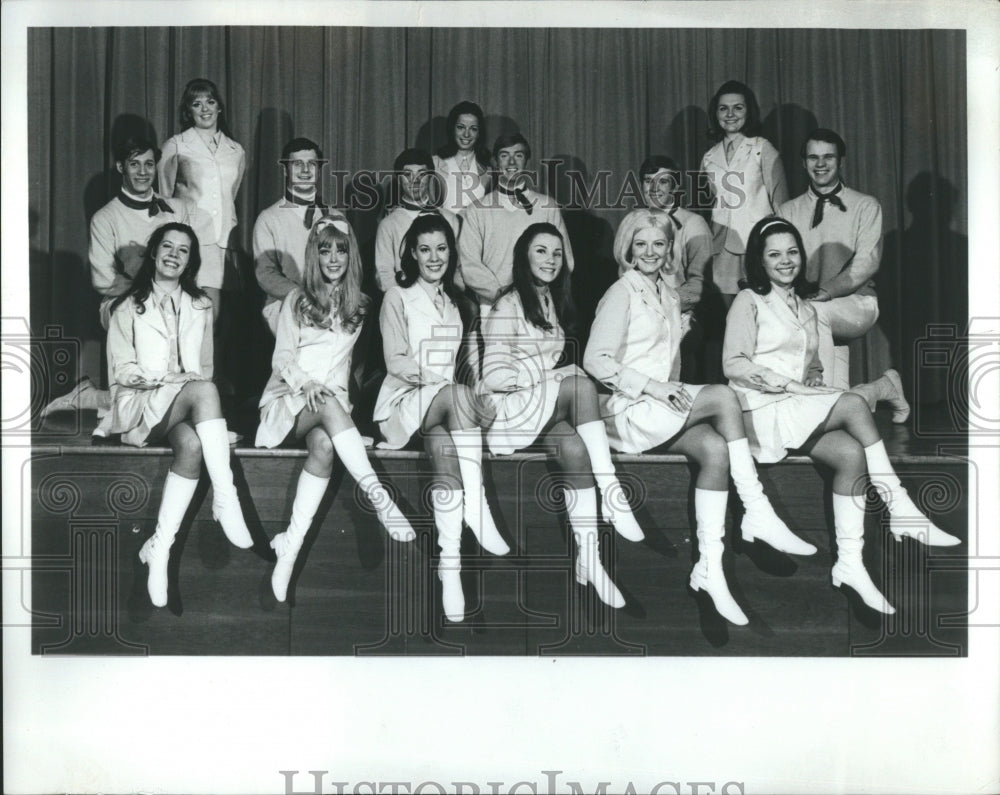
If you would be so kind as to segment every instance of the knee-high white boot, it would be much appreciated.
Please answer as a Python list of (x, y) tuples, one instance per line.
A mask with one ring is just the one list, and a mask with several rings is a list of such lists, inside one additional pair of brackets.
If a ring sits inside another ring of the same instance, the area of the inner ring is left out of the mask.
[(783, 552), (800, 555), (811, 555), (816, 553), (816, 547), (794, 535), (783, 521), (778, 517), (763, 490), (750, 451), (747, 439), (743, 438), (728, 442), (731, 476), (746, 512), (741, 523), (742, 537), (749, 542), (758, 539)]
[(230, 452), (228, 432), (225, 419), (218, 418), (197, 423), (195, 429), (201, 442), (203, 459), (213, 486), (213, 516), (220, 524), (226, 536), (235, 546), (245, 549), (253, 547), (253, 540), (246, 525), (239, 502), (230, 465)]
[(625, 599), (601, 565), (599, 546), (596, 493), (594, 488), (572, 489), (566, 488), (565, 493), (566, 505), (571, 527), (578, 547), (575, 569), (575, 577), (578, 583), (585, 585), (589, 582), (593, 584), (601, 601), (616, 609), (625, 606)]
[(724, 548), (725, 516), (728, 499), (728, 491), (715, 491), (695, 488), (696, 533), (698, 541), (699, 558), (694, 567), (689, 582), (694, 591), (704, 590), (711, 598), (718, 613), (733, 624), (746, 625), (748, 620), (728, 589), (722, 565), (722, 557)]
[(345, 467), (362, 489), (375, 508), (380, 521), (389, 534), (394, 540), (406, 542), (414, 540), (416, 536), (410, 523), (394, 502), (385, 488), (380, 482), (370, 463), (361, 437), (356, 428), (350, 427), (332, 437), (333, 446)]
[(198, 484), (198, 479), (188, 479), (168, 470), (163, 489), (155, 533), (145, 543), (139, 553), (140, 561), (149, 566), (147, 589), (153, 606), (161, 607), (167, 605), (167, 569), (169, 558), (169, 551)]
[(298, 479), (292, 507), (289, 525), (286, 531), (278, 534), (271, 540), (270, 545), (275, 551), (277, 559), (271, 578), (272, 592), (280, 603), (285, 601), (289, 583), (297, 556), (307, 532), (326, 491), (330, 478), (315, 476), (303, 469)]
[(934, 525), (914, 504), (903, 487), (890, 462), (883, 441), (880, 440), (864, 449), (870, 480), (884, 501), (890, 513), (890, 531), (898, 542), (902, 536), (908, 536), (930, 546), (953, 546), (961, 543), (960, 539), (943, 531)]
[(460, 491), (437, 488), (433, 490), (432, 499), (440, 553), (438, 568), (438, 576), (442, 584), (442, 605), (446, 616), (450, 621), (459, 622), (464, 621), (465, 603), (461, 580), (461, 561), (460, 550), (462, 526), (462, 508)]
[(576, 429), (588, 452), (594, 477), (602, 497), (602, 510), (605, 520), (614, 526), (615, 530), (626, 539), (634, 542), (643, 541), (644, 535), (635, 519), (625, 494), (617, 477), (610, 455), (610, 448), (605, 426), (601, 419), (579, 425)]
[(906, 400), (900, 375), (895, 369), (888, 369), (880, 378), (875, 381), (854, 386), (849, 391), (865, 398), (872, 412), (876, 411), (877, 403), (881, 401), (889, 402), (892, 408), (892, 421), (896, 424), (903, 424), (908, 418), (911, 411), (909, 404)]
[(480, 428), (451, 430), (450, 434), (455, 444), (464, 493), (464, 518), (480, 545), (489, 552), (496, 555), (506, 555), (511, 550), (500, 534), (491, 513), (484, 491), (482, 473), (482, 436)]
[(886, 614), (892, 614), (896, 611), (888, 602), (872, 581), (864, 565), (862, 556), (864, 533), (864, 509), (857, 504), (855, 496), (835, 494), (832, 495), (837, 549), (837, 560), (832, 569), (832, 584), (836, 587), (847, 585), (854, 589), (866, 604), (873, 609)]

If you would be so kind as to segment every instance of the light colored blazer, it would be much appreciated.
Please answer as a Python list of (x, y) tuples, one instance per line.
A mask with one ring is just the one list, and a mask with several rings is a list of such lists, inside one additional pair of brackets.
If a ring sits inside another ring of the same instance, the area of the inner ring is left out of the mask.
[(665, 282), (662, 298), (653, 284), (635, 268), (626, 272), (609, 288), (598, 305), (583, 362), (584, 368), (590, 375), (614, 389), (615, 393), (609, 400), (609, 409), (615, 414), (615, 410), (610, 404), (623, 395), (631, 402), (640, 396), (650, 379), (665, 382), (678, 380), (680, 371), (681, 312), (679, 295), (669, 282)]
[(390, 408), (401, 395), (423, 386), (454, 382), (456, 363), (464, 341), (462, 321), (458, 308), (445, 294), (444, 313), (439, 313), (427, 291), (417, 283), (405, 288), (396, 285), (390, 288), (384, 298), (380, 314), (380, 321), (387, 374), (383, 382), (374, 412), (375, 421), (388, 419)]
[[(107, 351), (112, 382), (112, 399), (117, 388), (148, 388), (158, 385), (167, 374), (169, 357), (168, 330), (164, 319), (151, 294), (145, 305), (145, 311), (140, 314), (134, 300), (128, 298), (113, 311), (108, 332)], [(178, 343), (181, 365), (186, 372), (196, 372), (208, 380), (213, 376), (212, 304), (208, 299), (195, 299), (181, 290), (178, 326)]]
[(726, 228), (723, 246), (725, 250), (735, 254), (745, 254), (747, 239), (754, 224), (762, 218), (775, 212), (788, 197), (786, 180), (779, 153), (767, 139), (760, 137), (744, 137), (736, 147), (731, 163), (726, 161), (724, 141), (720, 141), (705, 154), (700, 169), (709, 174), (714, 191), (715, 203), (712, 213), (712, 224), (714, 233)]
[[(533, 388), (547, 380), (556, 370), (566, 344), (565, 333), (557, 321), (554, 310), (550, 308), (548, 319), (553, 325), (552, 330), (546, 331), (537, 327), (526, 319), (521, 300), (515, 290), (502, 295), (483, 322), (484, 352), (482, 382), (488, 391), (501, 393)], [(582, 370), (572, 365), (569, 370), (583, 374)], [(570, 374), (565, 367), (558, 367), (560, 371)]]
[(822, 374), (822, 366), (817, 355), (818, 335), (816, 312), (810, 301), (799, 299), (797, 317), (776, 287), (766, 295), (760, 295), (748, 289), (742, 290), (736, 297), (728, 313), (723, 348), (723, 372), (739, 397), (744, 410), (751, 410), (788, 397), (783, 388), (791, 381), (803, 382), (808, 377)]
[(187, 199), (206, 211), (212, 218), (215, 239), (204, 241), (225, 247), (231, 231), (237, 224), (235, 201), (245, 170), (245, 154), (242, 146), (222, 133), (217, 150), (214, 154), (193, 127), (167, 140), (162, 146), (162, 156), (157, 168), (160, 191), (165, 195)]
[(362, 323), (353, 331), (348, 331), (336, 322), (328, 329), (300, 325), (295, 316), (295, 305), (303, 290), (297, 287), (286, 295), (282, 302), (277, 322), (275, 350), (272, 359), (272, 373), (259, 402), (260, 408), (280, 397), (300, 394), (304, 386), (314, 380), (330, 389), (347, 413), (351, 410), (348, 391), (353, 350), (362, 329)]

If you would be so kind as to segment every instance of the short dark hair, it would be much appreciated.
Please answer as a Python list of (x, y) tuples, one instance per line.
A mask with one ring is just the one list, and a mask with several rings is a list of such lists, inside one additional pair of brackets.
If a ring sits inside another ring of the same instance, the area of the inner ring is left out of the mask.
[(434, 164), (431, 155), (425, 150), (417, 148), (407, 148), (400, 153), (396, 158), (393, 165), (393, 172), (401, 172), (406, 165), (418, 164), (430, 170), (434, 170)]
[(708, 108), (708, 134), (711, 139), (718, 140), (723, 138), (724, 134), (717, 118), (717, 107), (720, 97), (726, 94), (737, 94), (742, 95), (747, 107), (747, 114), (745, 123), (741, 131), (744, 136), (751, 137), (759, 134), (761, 125), (760, 108), (756, 96), (750, 87), (741, 81), (729, 80), (722, 84), (709, 101)]
[(817, 285), (806, 280), (806, 252), (800, 232), (791, 222), (776, 216), (768, 216), (757, 222), (751, 231), (747, 241), (745, 263), (747, 278), (738, 282), (741, 289), (748, 288), (761, 295), (767, 295), (771, 290), (771, 284), (763, 264), (763, 255), (766, 239), (772, 235), (786, 233), (794, 235), (802, 260), (802, 266), (792, 285), (795, 293), (800, 296), (810, 295), (817, 289)]
[(149, 151), (153, 153), (154, 161), (158, 162), (160, 158), (161, 153), (157, 146), (151, 141), (141, 136), (129, 136), (116, 146), (114, 152), (115, 164), (124, 164), (130, 157)]
[(805, 160), (807, 144), (811, 141), (824, 142), (836, 145), (838, 158), (843, 158), (846, 154), (846, 144), (839, 134), (834, 131), (827, 128), (816, 128), (809, 133), (800, 146), (800, 157)]
[(318, 144), (308, 138), (302, 137), (298, 137), (292, 139), (286, 143), (282, 149), (281, 156), (281, 161), (289, 160), (292, 153), (300, 151), (311, 150), (315, 151), (318, 159), (322, 159), (323, 155), (322, 151)]
[(664, 155), (651, 155), (644, 160), (640, 166), (638, 176), (641, 182), (646, 176), (654, 174), (663, 169), (675, 174), (680, 174), (680, 168), (674, 160)]
[(498, 155), (500, 150), (506, 148), (519, 144), (524, 145), (526, 160), (531, 160), (531, 150), (527, 140), (521, 133), (515, 132), (502, 135), (497, 138), (492, 149), (492, 153), (494, 160)]

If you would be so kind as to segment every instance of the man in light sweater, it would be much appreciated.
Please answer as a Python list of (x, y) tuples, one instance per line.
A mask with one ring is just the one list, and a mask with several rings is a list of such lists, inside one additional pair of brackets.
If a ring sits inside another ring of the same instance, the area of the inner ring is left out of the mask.
[(531, 154), (527, 140), (519, 133), (499, 137), (493, 147), (494, 166), (499, 174), (493, 190), (466, 208), (459, 243), (462, 274), (466, 285), (477, 297), (483, 310), (489, 308), (503, 289), (512, 283), (513, 250), (517, 240), (528, 226), (541, 222), (553, 223), (563, 236), (565, 266), (572, 271), (574, 263), (569, 237), (561, 211), (553, 198), (532, 189), (535, 176), (527, 167)]
[[(114, 151), (116, 169), (121, 176), (122, 184), (118, 194), (94, 213), (90, 224), (88, 258), (93, 288), (102, 296), (99, 310), (101, 326), (106, 330), (110, 320), (110, 306), (114, 299), (127, 291), (142, 262), (148, 240), (157, 228), (171, 222), (185, 223), (192, 227), (200, 239), (211, 227), (211, 218), (193, 204), (177, 198), (165, 198), (153, 191), (160, 151), (152, 141), (134, 135), (121, 142)], [(84, 377), (69, 393), (54, 400), (42, 410), (42, 418), (53, 412), (76, 409), (97, 409), (100, 415), (111, 405), (108, 391), (97, 389), (88, 377)]]
[[(446, 209), (434, 205), (431, 198), (430, 179), (435, 173), (433, 159), (425, 150), (410, 148), (400, 153), (393, 164), (393, 182), (389, 204), (391, 209), (379, 223), (375, 241), (375, 257), (376, 279), (379, 290), (383, 293), (396, 284), (395, 275), (400, 270), (401, 254), (400, 247), (407, 232), (416, 217), (427, 214), (440, 214), (451, 226), (457, 242), (460, 232), (461, 222), (458, 216)], [(462, 288), (461, 267), (456, 273), (456, 283)]]
[(253, 229), (253, 249), (256, 279), (266, 296), (262, 313), (272, 334), (276, 332), (277, 319), (282, 299), (295, 287), (301, 285), (306, 245), (312, 225), (321, 217), (328, 216), (347, 221), (343, 213), (324, 204), (319, 191), (323, 156), (318, 144), (306, 137), (289, 140), (283, 148), (281, 158), (285, 181), (284, 196), (259, 214)]
[[(803, 237), (806, 277), (819, 287), (810, 298), (817, 313), (819, 338), (818, 354), (823, 368), (825, 385), (849, 389), (849, 360), (847, 342), (864, 336), (875, 324), (880, 313), (873, 280), (880, 266), (882, 247), (882, 212), (878, 199), (845, 186), (841, 177), (847, 145), (835, 131), (819, 128), (811, 132), (803, 143), (800, 151), (810, 184), (805, 193), (784, 203), (777, 213), (795, 225)], [(878, 400), (890, 400), (894, 409), (893, 421), (903, 422), (909, 413), (898, 372), (890, 370), (874, 384), (876, 394), (866, 395), (872, 408)]]

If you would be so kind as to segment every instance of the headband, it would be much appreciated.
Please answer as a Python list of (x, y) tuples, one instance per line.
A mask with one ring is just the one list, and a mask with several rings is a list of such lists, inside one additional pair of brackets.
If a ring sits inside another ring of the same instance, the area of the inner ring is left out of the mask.
[(345, 220), (323, 216), (314, 224), (313, 231), (318, 233), (328, 226), (332, 226), (338, 231), (345, 235), (350, 236), (351, 231), (351, 227)]
[(758, 231), (761, 236), (763, 236), (764, 232), (770, 227), (774, 225), (779, 224), (789, 227), (792, 225), (784, 219), (779, 218), (775, 218), (762, 225)]

